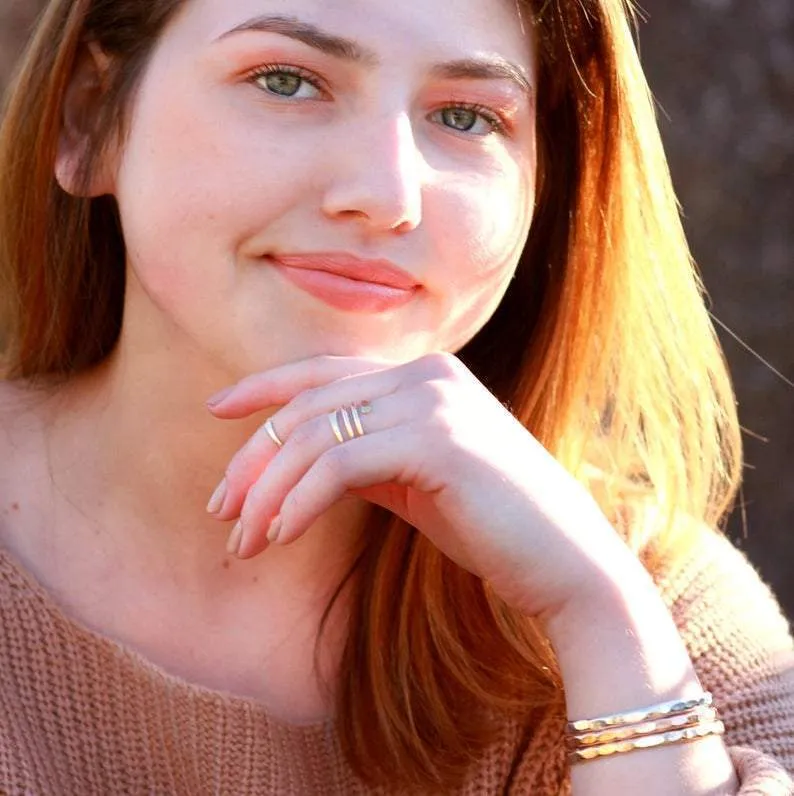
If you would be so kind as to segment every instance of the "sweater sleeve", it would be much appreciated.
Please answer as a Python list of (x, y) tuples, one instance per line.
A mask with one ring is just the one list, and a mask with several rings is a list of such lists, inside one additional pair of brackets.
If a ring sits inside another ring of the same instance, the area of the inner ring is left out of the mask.
[(740, 796), (793, 796), (794, 782), (789, 775), (794, 774), (794, 643), (789, 625), (771, 591), (744, 555), (723, 536), (705, 529), (682, 566), (660, 578), (657, 583), (685, 643), (704, 689), (711, 692), (725, 726), (725, 740), (741, 782)]

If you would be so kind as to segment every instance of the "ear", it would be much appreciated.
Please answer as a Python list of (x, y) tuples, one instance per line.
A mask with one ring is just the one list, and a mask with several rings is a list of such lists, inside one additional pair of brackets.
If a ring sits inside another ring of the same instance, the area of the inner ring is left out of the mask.
[(55, 163), (55, 178), (63, 190), (74, 196), (93, 197), (111, 193), (112, 185), (106, 163), (99, 163), (87, 189), (78, 182), (81, 164), (88, 152), (104, 94), (110, 59), (96, 42), (89, 42), (81, 47), (63, 99), (61, 126)]

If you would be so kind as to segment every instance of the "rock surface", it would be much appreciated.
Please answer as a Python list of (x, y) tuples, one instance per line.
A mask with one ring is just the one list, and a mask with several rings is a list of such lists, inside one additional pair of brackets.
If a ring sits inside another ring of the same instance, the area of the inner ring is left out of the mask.
[[(744, 491), (745, 524), (737, 510), (730, 525), (731, 537), (748, 552), (777, 593), (789, 616), (794, 616), (794, 428), (794, 386), (787, 384), (759, 359), (766, 359), (790, 379), (794, 379), (794, 349), (790, 336), (794, 331), (794, 1), (782, 0), (644, 0), (640, 38), (643, 62), (660, 107), (659, 118), (692, 249), (701, 269), (715, 316), (758, 355), (751, 355), (731, 334), (720, 331), (735, 380), (746, 441), (747, 470)], [(0, 90), (29, 32), (34, 15), (45, 5), (39, 0), (0, 0)]]

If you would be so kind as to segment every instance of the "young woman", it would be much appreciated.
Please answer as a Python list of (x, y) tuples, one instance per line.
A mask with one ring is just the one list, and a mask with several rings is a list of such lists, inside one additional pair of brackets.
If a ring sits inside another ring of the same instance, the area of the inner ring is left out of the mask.
[(747, 561), (716, 531), (737, 490), (741, 446), (730, 385), (685, 244), (626, 10), (618, 0), (459, 0), (453, 3), (377, 0), (51, 0), (7, 103), (0, 141), (0, 270), (3, 280), (0, 499), (0, 792), (45, 794), (420, 794), (786, 794), (794, 761), (794, 658), (791, 635), (774, 599)]

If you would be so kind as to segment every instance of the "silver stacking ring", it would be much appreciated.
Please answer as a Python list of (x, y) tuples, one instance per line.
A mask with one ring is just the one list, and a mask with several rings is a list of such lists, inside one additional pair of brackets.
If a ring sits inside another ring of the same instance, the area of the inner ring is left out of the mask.
[(282, 447), (283, 443), (278, 436), (275, 430), (271, 419), (269, 419), (264, 423), (264, 428), (267, 433), (272, 440), (278, 447)]
[[(359, 404), (344, 406), (328, 414), (329, 421), (334, 434), (338, 442), (340, 443), (364, 436), (365, 432), (360, 417), (363, 414), (368, 414), (372, 412), (371, 404), (367, 401), (364, 401)], [(338, 415), (341, 415), (344, 428), (348, 435), (346, 440), (342, 427), (339, 422)]]

